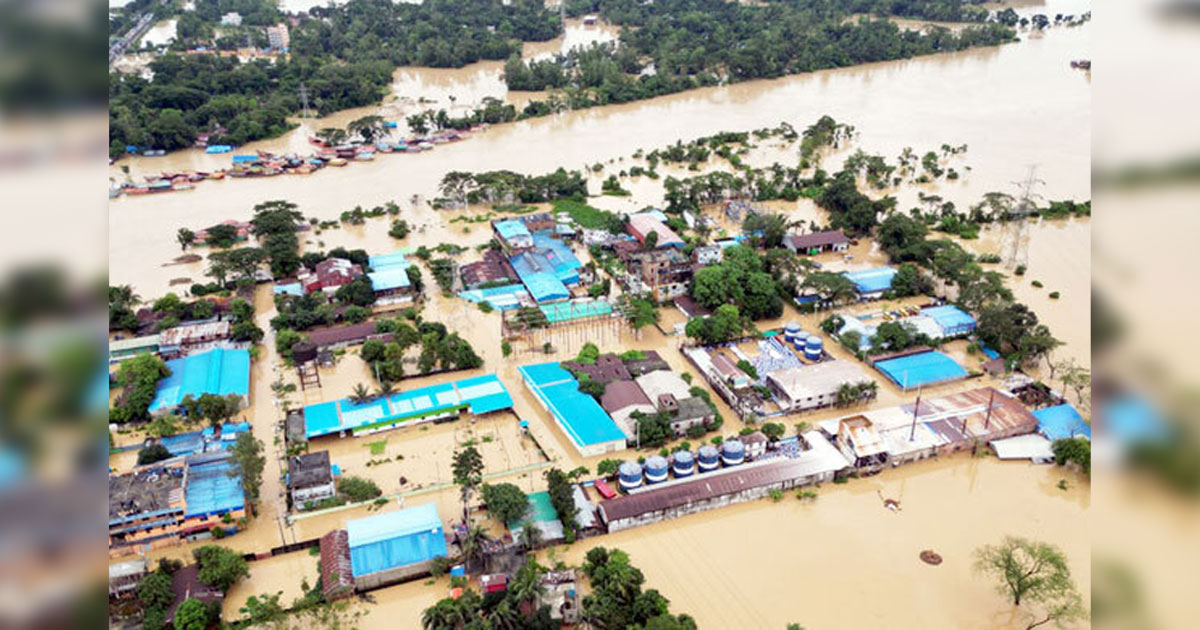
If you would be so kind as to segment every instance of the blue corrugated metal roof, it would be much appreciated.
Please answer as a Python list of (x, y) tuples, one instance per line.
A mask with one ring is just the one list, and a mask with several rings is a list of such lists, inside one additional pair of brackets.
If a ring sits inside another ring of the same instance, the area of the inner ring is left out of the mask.
[(355, 577), (430, 560), (435, 557), (448, 555), (442, 523), (433, 503), (350, 521), (346, 524), (351, 557), (352, 573)]
[(376, 291), (381, 291), (411, 287), (411, 283), (406, 266), (393, 266), (384, 268), (382, 271), (373, 271), (368, 274), (372, 287)]
[(968, 333), (975, 329), (976, 321), (971, 315), (953, 305), (945, 305), (923, 309), (922, 314), (932, 318), (941, 328), (944, 335), (949, 336)]
[(156, 396), (149, 407), (150, 411), (166, 408), (174, 408), (188, 395), (198, 398), (204, 393), (221, 395), (234, 394), (245, 396), (249, 394), (249, 351), (242, 349), (217, 349), (166, 362), (172, 374), (158, 383)]
[(896, 269), (889, 267), (878, 268), (848, 272), (844, 272), (844, 276), (852, 280), (860, 293), (869, 293), (887, 290), (891, 288), (892, 279), (897, 273)]
[(276, 295), (284, 294), (298, 296), (302, 296), (304, 293), (301, 284), (297, 283), (290, 283), (286, 284), (275, 284), (273, 291)]
[(485, 375), (452, 382), (447, 382), (411, 390), (361, 404), (355, 404), (346, 399), (307, 406), (303, 410), (307, 437), (313, 437), (392, 420), (401, 421), (407, 418), (425, 415), (432, 412), (447, 411), (466, 404), (472, 413), (477, 415), (512, 407), (513, 401), (503, 384), (495, 375)]
[(503, 239), (508, 240), (521, 237), (531, 237), (532, 235), (526, 226), (522, 221), (515, 219), (506, 219), (508, 220), (499, 221), (494, 224), (494, 229)]
[(626, 439), (623, 432), (592, 396), (579, 392), (577, 380), (555, 363), (521, 366), (519, 370), (531, 388), (576, 445), (580, 447)]
[(368, 260), (369, 266), (376, 271), (380, 271), (392, 267), (406, 268), (414, 264), (407, 259), (404, 250), (398, 250), (390, 253), (370, 256)]

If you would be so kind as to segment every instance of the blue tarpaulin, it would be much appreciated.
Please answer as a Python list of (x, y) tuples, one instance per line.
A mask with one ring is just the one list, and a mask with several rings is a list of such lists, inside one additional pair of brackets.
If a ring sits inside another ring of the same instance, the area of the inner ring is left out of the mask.
[(1073, 437), (1080, 436), (1090, 439), (1091, 435), (1090, 427), (1074, 407), (1067, 403), (1036, 410), (1031, 413), (1039, 420), (1039, 431), (1047, 438), (1051, 440), (1068, 439)]

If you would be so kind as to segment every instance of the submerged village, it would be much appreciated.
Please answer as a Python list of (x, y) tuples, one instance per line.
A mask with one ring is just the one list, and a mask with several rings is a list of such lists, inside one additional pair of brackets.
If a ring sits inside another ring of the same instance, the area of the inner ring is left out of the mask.
[[(886, 156), (849, 114), (780, 114), (764, 125), (720, 124), (706, 135), (680, 130), (661, 146), (623, 139), (603, 160), (529, 157), (512, 169), (475, 169), (463, 152), (523, 149), (506, 128), (521, 124), (460, 107), (461, 119), (383, 109), (300, 126), (285, 137), (233, 149), (219, 139), (162, 158), (131, 144), (111, 177), (112, 224), (133, 220), (121, 213), (169, 200), (115, 259), (109, 290), (109, 603), (112, 628), (303, 627), (554, 628), (825, 627), (838, 608), (870, 600), (848, 625), (1024, 627), (1042, 617), (1068, 628), (1086, 615), (1074, 586), (1013, 610), (982, 568), (988, 555), (1046, 539), (1069, 550), (1053, 565), (1087, 585), (1086, 548), (1070, 541), (1090, 485), (1090, 385), (1086, 287), (1074, 283), (1072, 258), (1086, 255), (1090, 201), (1053, 181), (1060, 166), (1022, 165), (1018, 182), (980, 172), (992, 162), (955, 133), (916, 137)], [(608, 17), (584, 14), (570, 21), (576, 35), (605, 26)], [(919, 597), (889, 595), (900, 583), (929, 583)], [(973, 527), (938, 528), (960, 511)], [(974, 589), (955, 603), (945, 602), (954, 588)]]

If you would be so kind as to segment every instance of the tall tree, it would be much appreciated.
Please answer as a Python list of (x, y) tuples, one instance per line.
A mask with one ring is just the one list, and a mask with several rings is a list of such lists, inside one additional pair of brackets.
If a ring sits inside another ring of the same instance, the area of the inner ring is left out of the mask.
[(239, 434), (231, 451), (232, 459), (238, 466), (238, 470), (230, 473), (231, 477), (240, 475), (242, 488), (245, 494), (246, 501), (252, 514), (258, 502), (263, 472), (265, 467), (266, 459), (262, 452), (263, 444), (248, 431)]
[(480, 452), (473, 446), (469, 446), (454, 453), (452, 468), (454, 482), (460, 486), (460, 495), (463, 505), (464, 523), (470, 523), (468, 506), (471, 496), (482, 483), (483, 462)]

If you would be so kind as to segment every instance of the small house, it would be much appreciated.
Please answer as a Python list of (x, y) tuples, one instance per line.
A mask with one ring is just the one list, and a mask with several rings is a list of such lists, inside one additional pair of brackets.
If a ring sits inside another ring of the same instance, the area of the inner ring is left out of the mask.
[(745, 454), (748, 459), (753, 460), (758, 458), (765, 454), (769, 441), (767, 437), (760, 430), (737, 438), (745, 445)]
[(294, 506), (300, 507), (309, 502), (314, 502), (334, 496), (336, 492), (328, 451), (318, 451), (291, 457), (288, 462), (288, 487)]
[(841, 230), (832, 230), (800, 235), (788, 235), (783, 240), (783, 244), (791, 253), (813, 255), (828, 252), (843, 252), (849, 250), (850, 240)]

